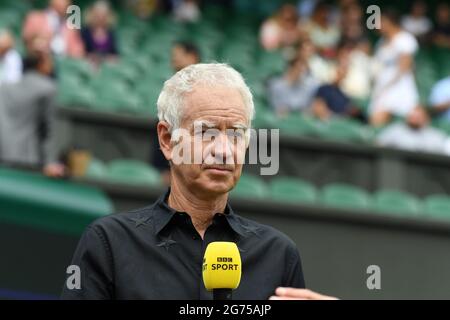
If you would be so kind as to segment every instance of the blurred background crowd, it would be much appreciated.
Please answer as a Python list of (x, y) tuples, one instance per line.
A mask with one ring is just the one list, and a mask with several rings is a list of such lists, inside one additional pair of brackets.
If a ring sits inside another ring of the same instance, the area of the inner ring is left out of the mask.
[[(410, 1), (393, 6), (381, 4), (380, 29), (369, 29), (367, 7), (365, 1), (351, 0), (329, 1), (314, 0), (253, 2), (240, 0), (218, 1), (180, 0), (81, 1), (74, 3), (81, 6), (81, 29), (69, 28), (67, 9), (72, 3), (68, 0), (30, 1), (3, 1), (0, 5), (0, 158), (2, 162), (41, 166), (49, 176), (62, 176), (68, 172), (54, 140), (58, 133), (54, 126), (57, 107), (62, 105), (106, 112), (123, 113), (152, 118), (156, 117), (156, 99), (165, 79), (175, 72), (192, 63), (214, 61), (228, 62), (243, 74), (253, 92), (257, 111), (254, 126), (262, 128), (280, 128), (281, 132), (296, 135), (326, 136), (343, 135), (350, 140), (416, 151), (450, 154), (450, 4), (445, 2)], [(167, 163), (157, 151), (149, 157), (149, 163), (163, 171), (167, 169)]]

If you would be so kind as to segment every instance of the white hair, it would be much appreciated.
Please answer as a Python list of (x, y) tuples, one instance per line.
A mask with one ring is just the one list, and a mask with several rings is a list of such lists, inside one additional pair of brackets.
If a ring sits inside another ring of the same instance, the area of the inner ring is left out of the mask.
[(237, 89), (241, 95), (245, 105), (249, 129), (254, 115), (254, 107), (252, 94), (249, 88), (246, 84), (241, 74), (230, 66), (223, 63), (200, 63), (188, 66), (179, 71), (166, 81), (157, 101), (158, 117), (160, 121), (166, 121), (170, 126), (170, 132), (179, 128), (183, 113), (183, 104), (185, 94), (191, 92), (196, 85), (219, 86), (224, 86)]

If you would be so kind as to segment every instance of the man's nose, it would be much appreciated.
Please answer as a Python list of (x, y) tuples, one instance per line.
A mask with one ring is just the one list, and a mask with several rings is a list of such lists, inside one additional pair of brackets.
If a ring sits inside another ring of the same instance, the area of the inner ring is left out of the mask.
[(215, 137), (213, 144), (213, 147), (212, 154), (217, 162), (225, 164), (226, 163), (232, 163), (233, 158), (232, 145), (228, 138), (226, 134), (220, 133), (219, 135)]

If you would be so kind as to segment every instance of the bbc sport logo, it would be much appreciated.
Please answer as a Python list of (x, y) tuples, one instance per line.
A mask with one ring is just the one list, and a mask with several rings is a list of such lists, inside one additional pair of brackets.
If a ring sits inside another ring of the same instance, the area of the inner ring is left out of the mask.
[(232, 262), (232, 258), (230, 257), (217, 257), (217, 262)]

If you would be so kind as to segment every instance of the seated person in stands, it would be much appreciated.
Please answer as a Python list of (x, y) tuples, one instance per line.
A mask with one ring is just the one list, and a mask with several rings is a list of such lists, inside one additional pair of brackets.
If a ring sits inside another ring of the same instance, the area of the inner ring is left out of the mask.
[(370, 50), (370, 43), (368, 38), (367, 29), (365, 23), (364, 11), (361, 5), (358, 1), (350, 1), (347, 3), (341, 2), (342, 6), (341, 10), (341, 14), (339, 19), (341, 35), (340, 40), (341, 43), (350, 43), (355, 48), (363, 51), (368, 54)]
[(192, 43), (184, 41), (180, 41), (175, 43), (172, 49), (171, 56), (171, 62), (174, 72), (177, 72), (182, 69), (192, 64), (200, 63), (200, 53), (198, 48)]
[(326, 83), (331, 81), (334, 79), (335, 69), (333, 61), (329, 59), (325, 59), (319, 55), (316, 48), (312, 42), (309, 38), (304, 38), (300, 43), (297, 49), (297, 53), (296, 54), (298, 58), (302, 59), (307, 62), (309, 70), (313, 77), (317, 79), (321, 83)]
[(175, 20), (179, 22), (194, 23), (198, 21), (201, 17), (201, 12), (197, 0), (183, 0), (179, 1), (174, 1), (173, 16)]
[(267, 50), (273, 50), (293, 47), (299, 42), (302, 36), (299, 26), (299, 18), (295, 6), (291, 4), (284, 4), (276, 13), (262, 24), (260, 31), (260, 42), (262, 47)]
[(325, 121), (334, 115), (337, 115), (345, 117), (350, 117), (365, 121), (364, 117), (360, 109), (353, 104), (350, 97), (341, 89), (342, 82), (345, 78), (347, 74), (349, 66), (349, 56), (350, 52), (349, 49), (344, 46), (339, 49), (338, 54), (335, 79), (332, 83), (321, 85), (316, 92), (312, 105), (311, 110), (314, 115), (321, 120)]
[[(175, 73), (186, 67), (192, 64), (199, 63), (201, 59), (199, 50), (194, 44), (189, 42), (180, 41), (176, 42), (172, 49), (171, 60), (172, 67)], [(159, 143), (157, 136), (155, 134), (154, 139), (154, 146), (151, 157), (151, 162), (156, 169), (160, 170), (162, 182), (166, 185), (170, 185), (170, 173), (168, 161), (165, 158), (161, 151), (158, 147)]]
[(67, 23), (67, 8), (72, 4), (70, 0), (49, 0), (49, 6), (44, 10), (30, 12), (25, 19), (22, 32), (22, 35), (25, 45), (28, 46), (28, 42), (37, 37), (45, 38), (49, 43), (53, 54), (67, 56), (75, 58), (83, 57), (85, 53), (83, 43), (79, 34), (79, 30), (70, 28)]
[(92, 61), (96, 63), (100, 62), (104, 59), (115, 59), (118, 54), (115, 35), (112, 29), (112, 25), (114, 19), (109, 4), (105, 1), (101, 0), (94, 3), (93, 6), (89, 9), (87, 17), (87, 26), (83, 28), (81, 33), (87, 55)]
[(288, 67), (285, 73), (268, 81), (268, 87), (269, 99), (272, 106), (279, 117), (287, 116), (290, 112), (307, 110), (309, 108), (315, 93), (318, 87), (319, 83), (312, 75), (309, 69), (307, 61), (297, 57), (289, 63)]
[(328, 58), (335, 58), (336, 50), (341, 35), (339, 26), (335, 23), (331, 17), (332, 11), (331, 5), (325, 1), (319, 1), (315, 7), (312, 15), (310, 19), (301, 25), (301, 31), (305, 33), (311, 40), (322, 56)]
[(447, 2), (442, 2), (436, 7), (435, 16), (435, 24), (431, 35), (431, 39), (434, 45), (441, 47), (450, 48), (450, 6)]
[(412, 2), (410, 12), (409, 14), (402, 17), (401, 21), (401, 25), (404, 30), (412, 34), (422, 43), (432, 28), (432, 23), (430, 19), (426, 15), (427, 11), (427, 7), (426, 3), (422, 0), (417, 0)]
[(449, 140), (447, 135), (439, 130), (430, 126), (428, 114), (423, 107), (418, 106), (411, 111), (408, 115), (405, 122), (394, 123), (385, 128), (379, 135), (375, 141), (381, 146), (387, 146), (412, 151), (418, 151), (445, 154), (443, 153), (449, 154), (448, 149)]
[(56, 85), (50, 76), (53, 68), (51, 52), (36, 51), (29, 54), (24, 61), (24, 75), (18, 83), (0, 85), (0, 161), (9, 164), (35, 168), (42, 167), (45, 174), (51, 176), (62, 176), (65, 170), (64, 166), (58, 163), (57, 158), (58, 154), (55, 127), (55, 121)]
[(14, 41), (13, 37), (10, 32), (5, 29), (0, 29), (0, 86), (5, 83), (14, 83), (19, 81), (22, 75), (22, 59), (20, 55), (14, 48)]
[(374, 126), (380, 127), (388, 123), (393, 116), (397, 116), (404, 117), (419, 104), (419, 96), (413, 71), (414, 63), (414, 55), (418, 49), (418, 43), (415, 37), (401, 28), (399, 24), (397, 11), (387, 8), (381, 11), (381, 28), (379, 31), (382, 36), (376, 46), (374, 58), (374, 68), (373, 72), (374, 78), (374, 85), (369, 107), (370, 117), (370, 123)]
[(429, 99), (429, 104), (432, 109), (431, 111), (435, 114), (437, 114), (439, 118), (450, 122), (450, 76), (438, 81), (433, 87)]

